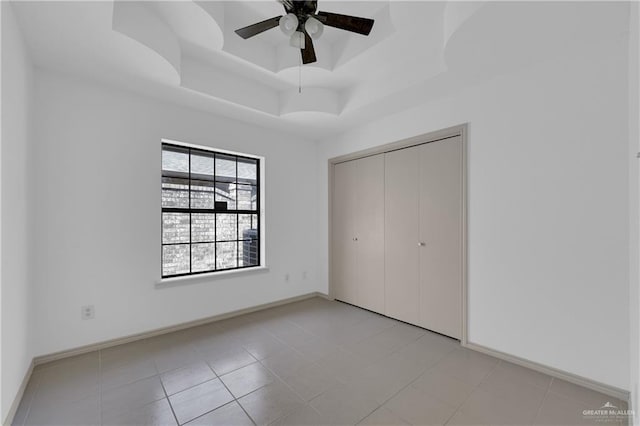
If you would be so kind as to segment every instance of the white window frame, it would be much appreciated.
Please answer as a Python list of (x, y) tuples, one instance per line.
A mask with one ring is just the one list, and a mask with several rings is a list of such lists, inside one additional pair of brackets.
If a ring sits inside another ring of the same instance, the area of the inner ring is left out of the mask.
[[(160, 287), (165, 286), (169, 286), (186, 281), (195, 281), (216, 279), (267, 271), (269, 269), (266, 262), (266, 242), (265, 238), (266, 234), (265, 195), (265, 157), (257, 155), (240, 152), (203, 145), (200, 145), (169, 139), (162, 138), (160, 145), (160, 156), (162, 156), (163, 143), (188, 148), (255, 159), (258, 161), (258, 192), (259, 200), (258, 204), (259, 236), (259, 264), (254, 266), (203, 272), (199, 272), (180, 275), (163, 277), (162, 272), (162, 229), (160, 233), (160, 279), (156, 281), (156, 286)], [(160, 185), (159, 193), (160, 212), (162, 212), (162, 185)], [(162, 167), (160, 167), (160, 182), (162, 182)]]

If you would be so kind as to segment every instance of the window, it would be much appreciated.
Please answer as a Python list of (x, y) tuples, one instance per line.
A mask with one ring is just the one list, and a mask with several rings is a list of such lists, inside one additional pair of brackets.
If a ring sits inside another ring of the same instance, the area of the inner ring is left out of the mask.
[(217, 271), (254, 267), (260, 265), (260, 162), (257, 158), (172, 144), (162, 143), (162, 277), (166, 278)]

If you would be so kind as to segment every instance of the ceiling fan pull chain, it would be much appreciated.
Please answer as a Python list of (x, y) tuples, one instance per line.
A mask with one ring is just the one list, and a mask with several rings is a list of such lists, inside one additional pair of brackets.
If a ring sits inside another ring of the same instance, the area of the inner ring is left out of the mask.
[(302, 63), (302, 59), (300, 56), (299, 61), (299, 94), (301, 94), (301, 77)]

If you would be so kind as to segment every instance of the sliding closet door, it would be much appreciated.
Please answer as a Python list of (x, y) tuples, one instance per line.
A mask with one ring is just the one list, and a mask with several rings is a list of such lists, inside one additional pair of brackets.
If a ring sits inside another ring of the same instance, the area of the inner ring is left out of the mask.
[(428, 329), (459, 339), (461, 338), (462, 322), (462, 164), (462, 142), (460, 137), (444, 140), (421, 145), (419, 157), (420, 165), (420, 293), (420, 325)]
[(462, 337), (463, 263), (463, 144), (460, 136), (340, 163), (334, 165), (332, 209), (332, 290), (335, 298), (458, 339)]
[(420, 319), (419, 274), (419, 196), (419, 185), (420, 173), (419, 169), (420, 153), (420, 146), (395, 151), (385, 154), (385, 312), (388, 316), (418, 325)]
[(358, 290), (357, 297), (357, 305), (379, 313), (384, 313), (384, 173), (384, 155), (378, 155), (355, 160), (357, 169), (357, 190), (354, 195), (357, 200), (356, 211), (356, 250), (358, 274), (357, 283)]
[(357, 287), (356, 226), (355, 226), (357, 203), (355, 194), (357, 193), (357, 173), (355, 161), (351, 161), (334, 165), (333, 197), (332, 204), (332, 278), (334, 295), (336, 299), (355, 304), (357, 303)]

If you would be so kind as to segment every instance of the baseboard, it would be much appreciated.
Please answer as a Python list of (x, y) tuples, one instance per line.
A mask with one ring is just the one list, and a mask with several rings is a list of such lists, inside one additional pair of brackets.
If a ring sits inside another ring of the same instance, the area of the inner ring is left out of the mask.
[(629, 403), (630, 396), (630, 392), (616, 387), (605, 384), (580, 376), (561, 370), (550, 367), (522, 358), (470, 342), (461, 345), (467, 348), (486, 354), (548, 375), (607, 395)]
[(316, 297), (320, 297), (324, 299), (331, 300), (326, 294), (319, 292), (312, 292), (306, 294), (300, 295), (226, 313), (162, 328), (152, 330), (123, 337), (74, 348), (45, 355), (34, 357), (25, 376), (8, 413), (6, 418), (2, 424), (6, 426), (11, 425), (14, 419), (28, 383), (35, 367), (50, 362), (95, 351), (136, 341), (193, 327), (207, 324), (226, 319), (283, 305)]
[(8, 413), (5, 419), (2, 424), (8, 426), (12, 424), (20, 404), (22, 400), (23, 396), (32, 374), (35, 366), (33, 358), (19, 388), (17, 393), (12, 403)]
[(317, 292), (316, 291), (316, 296), (324, 299), (330, 301), (334, 301), (335, 299), (328, 294)]
[(95, 351), (165, 334), (203, 325), (230, 318), (275, 307), (316, 297), (327, 298), (327, 295), (319, 292), (313, 292), (255, 306), (241, 309), (205, 318), (188, 322), (135, 334), (74, 348), (45, 355), (35, 357), (33, 361), (34, 366), (38, 366), (50, 362)]
[[(318, 297), (328, 300), (335, 300), (328, 295), (320, 292), (309, 293), (234, 311), (184, 323), (96, 343), (33, 358), (6, 418), (2, 425), (11, 425), (23, 396), (27, 385), (35, 367), (45, 363), (128, 343), (218, 321), (287, 304)], [(610, 396), (630, 403), (630, 393), (625, 390), (557, 369), (480, 345), (472, 342), (465, 342), (462, 346), (548, 375)]]

